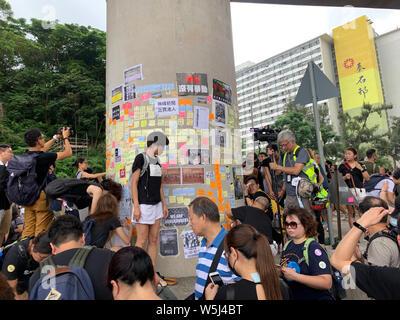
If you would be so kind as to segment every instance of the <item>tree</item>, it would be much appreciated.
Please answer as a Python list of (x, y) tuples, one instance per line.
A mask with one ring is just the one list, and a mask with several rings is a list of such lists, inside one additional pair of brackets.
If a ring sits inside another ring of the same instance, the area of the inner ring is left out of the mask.
[[(310, 148), (314, 150), (318, 150), (316, 131), (316, 127), (312, 108), (301, 106), (294, 106), (293, 102), (289, 102), (285, 107), (283, 115), (278, 118), (274, 123), (274, 127), (282, 129), (282, 130), (287, 129), (291, 130), (295, 135), (297, 144), (303, 147)], [(324, 152), (326, 158), (336, 158), (341, 146), (337, 141), (339, 138), (335, 133), (329, 122), (329, 111), (327, 105), (318, 105), (319, 112), (321, 133)]]

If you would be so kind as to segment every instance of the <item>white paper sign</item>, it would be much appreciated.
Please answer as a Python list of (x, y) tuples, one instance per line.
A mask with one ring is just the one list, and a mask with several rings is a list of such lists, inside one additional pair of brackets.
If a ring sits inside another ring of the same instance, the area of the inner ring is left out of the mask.
[(195, 106), (194, 107), (194, 117), (193, 121), (194, 125), (194, 129), (208, 129), (209, 127), (209, 109), (205, 107)]
[(184, 254), (185, 259), (197, 258), (199, 253), (200, 247), (200, 241), (199, 237), (194, 234), (192, 230), (187, 230), (189, 231), (183, 231), (181, 235), (181, 237), (183, 242)]
[(165, 116), (178, 115), (179, 111), (178, 98), (167, 98), (165, 99), (156, 99), (154, 106), (155, 110), (156, 117)]

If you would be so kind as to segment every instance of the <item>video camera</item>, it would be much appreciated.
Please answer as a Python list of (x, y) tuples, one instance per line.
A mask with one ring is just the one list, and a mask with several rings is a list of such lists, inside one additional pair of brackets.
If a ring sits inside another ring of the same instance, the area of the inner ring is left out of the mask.
[(254, 128), (254, 141), (265, 141), (269, 143), (276, 142), (278, 137), (278, 133), (282, 130), (277, 128), (273, 129), (268, 126), (268, 125), (263, 128)]
[[(62, 135), (63, 127), (59, 127), (61, 128), (58, 128), (56, 133)], [(70, 128), (70, 134), (71, 136), (75, 134), (74, 133), (73, 129)], [(66, 126), (65, 128), (67, 128)]]

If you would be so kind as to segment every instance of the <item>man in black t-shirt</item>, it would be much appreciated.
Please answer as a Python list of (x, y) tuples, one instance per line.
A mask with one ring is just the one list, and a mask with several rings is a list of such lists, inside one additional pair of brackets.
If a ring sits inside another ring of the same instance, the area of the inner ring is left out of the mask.
[[(49, 229), (48, 234), (53, 255), (52, 258), (56, 265), (67, 265), (79, 248), (84, 246), (85, 242), (82, 224), (76, 216), (68, 215), (63, 215), (54, 220)], [(89, 254), (85, 262), (84, 267), (90, 278), (93, 286), (96, 300), (112, 300), (112, 293), (107, 287), (107, 281), (106, 277), (109, 263), (114, 253), (110, 250), (106, 249), (93, 248)], [(32, 276), (29, 283), (29, 292), (31, 292), (35, 284), (40, 279), (40, 269), (37, 269)]]
[[(33, 205), (29, 206), (24, 206), (25, 210), (24, 217), (24, 227), (22, 237), (35, 236), (48, 229), (53, 219), (53, 215), (49, 208), (49, 207), (45, 192), (43, 191), (46, 185), (44, 181), (48, 178), (49, 168), (57, 161), (70, 157), (72, 154), (72, 150), (68, 138), (70, 134), (70, 128), (63, 128), (62, 133), (55, 135), (52, 139), (45, 143), (45, 138), (39, 129), (35, 128), (28, 131), (24, 134), (24, 139), (29, 147), (27, 152), (28, 154), (37, 153), (36, 164), (37, 182), (38, 186), (43, 185), (43, 189), (41, 192), (39, 197)], [(45, 152), (59, 139), (64, 139), (65, 147), (64, 151), (56, 153), (51, 153)]]
[(8, 283), (16, 296), (17, 300), (26, 300), (28, 297), (27, 293), (29, 284), (29, 280), (35, 270), (39, 267), (39, 263), (51, 254), (51, 249), (47, 233), (41, 233), (36, 238), (32, 237), (25, 238), (18, 241), (7, 249), (2, 268), (2, 272), (5, 276)]
[[(351, 289), (354, 283), (370, 297), (379, 300), (400, 300), (400, 268), (371, 266), (360, 263), (352, 259), (354, 251), (361, 236), (365, 233), (367, 228), (380, 222), (382, 218), (388, 214), (388, 210), (382, 207), (373, 207), (362, 215), (354, 224), (354, 225), (338, 245), (331, 258), (331, 264), (344, 275), (342, 283), (346, 286), (345, 289)], [(400, 246), (400, 235), (398, 235), (397, 240)], [(400, 218), (396, 223), (400, 224)]]
[(239, 220), (243, 224), (248, 224), (255, 228), (259, 232), (265, 235), (270, 243), (271, 244), (273, 243), (272, 230), (272, 223), (270, 218), (266, 213), (269, 207), (269, 202), (267, 198), (263, 197), (258, 197), (254, 202), (252, 206), (243, 206), (236, 208), (228, 209), (225, 211), (227, 216), (231, 219), (235, 220)]
[(144, 248), (148, 241), (147, 251), (152, 260), (154, 268), (156, 262), (158, 235), (160, 227), (161, 218), (167, 219), (168, 211), (162, 186), (162, 171), (158, 156), (162, 154), (165, 146), (169, 144), (168, 138), (161, 132), (152, 132), (147, 139), (147, 148), (145, 153), (141, 153), (137, 155), (132, 166), (131, 190), (133, 205), (133, 218), (136, 222), (137, 237), (136, 246)]

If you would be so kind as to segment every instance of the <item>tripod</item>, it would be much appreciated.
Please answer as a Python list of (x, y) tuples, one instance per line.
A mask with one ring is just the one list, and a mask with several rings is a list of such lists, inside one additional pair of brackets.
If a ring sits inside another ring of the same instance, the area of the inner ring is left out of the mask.
[[(282, 245), (286, 244), (285, 243), (285, 241), (283, 231), (283, 227), (281, 221), (281, 216), (278, 191), (278, 183), (277, 178), (275, 174), (275, 170), (270, 170), (271, 177), (272, 183), (272, 190), (275, 196), (276, 201), (277, 205), (277, 211), (279, 224), (281, 237), (282, 237)], [(270, 155), (271, 162), (275, 162), (274, 155)]]

